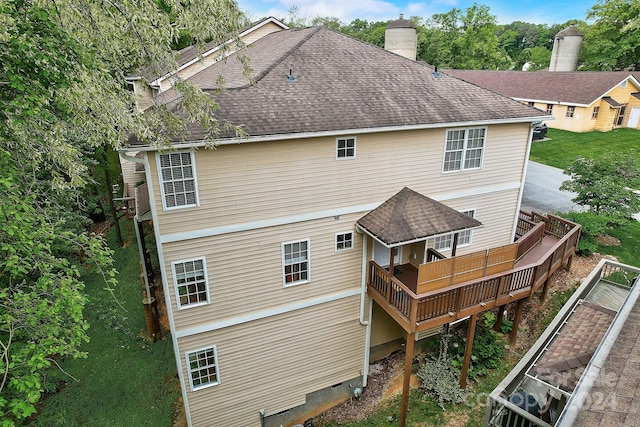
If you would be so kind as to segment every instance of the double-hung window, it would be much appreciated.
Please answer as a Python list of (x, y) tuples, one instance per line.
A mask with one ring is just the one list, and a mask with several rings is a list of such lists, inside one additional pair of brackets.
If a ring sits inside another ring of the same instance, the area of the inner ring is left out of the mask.
[(552, 114), (553, 110), (553, 104), (547, 104), (546, 109), (546, 113), (550, 115)]
[[(434, 249), (438, 251), (443, 251), (452, 249), (454, 237), (454, 232), (449, 234), (443, 235), (435, 237), (433, 245)], [(458, 233), (458, 246), (467, 246), (471, 244), (472, 238), (472, 230), (464, 230), (459, 232)], [(475, 217), (475, 209), (471, 210), (460, 212), (473, 218)]]
[(309, 248), (309, 239), (304, 240), (282, 243), (282, 250), (283, 278), (285, 287), (305, 283), (307, 283), (310, 279)]
[(473, 169), (478, 169), (481, 167), (486, 136), (486, 128), (478, 128), (458, 129), (448, 130), (446, 136), (443, 170), (445, 172), (459, 171)]
[(191, 352), (187, 352), (185, 355), (192, 392), (193, 391), (220, 383), (217, 354), (216, 346), (206, 348)]
[(175, 262), (171, 265), (175, 284), (177, 305), (179, 309), (209, 303), (209, 291), (205, 258), (197, 258), (197, 259)]
[(597, 119), (599, 112), (599, 106), (594, 106), (592, 112), (592, 119)]
[(356, 152), (356, 141), (355, 137), (350, 137), (346, 138), (338, 138), (336, 141), (336, 157), (338, 160), (345, 159), (355, 158)]
[(180, 207), (196, 206), (198, 202), (197, 197), (197, 190), (195, 172), (195, 165), (192, 152), (188, 151), (163, 154), (158, 154), (158, 164), (163, 205), (165, 209), (170, 209)]

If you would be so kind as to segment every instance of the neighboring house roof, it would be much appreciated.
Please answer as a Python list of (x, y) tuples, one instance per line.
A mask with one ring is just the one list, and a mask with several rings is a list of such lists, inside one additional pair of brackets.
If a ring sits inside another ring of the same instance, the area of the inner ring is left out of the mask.
[(626, 79), (630, 77), (635, 85), (640, 89), (640, 72), (592, 72), (588, 71), (560, 72), (539, 71), (535, 72), (513, 71), (459, 70), (445, 70), (446, 73), (512, 98), (522, 100), (540, 101), (552, 103), (564, 103), (588, 106), (599, 99)]
[(636, 301), (627, 318), (620, 321), (625, 323), (615, 341), (606, 344), (611, 349), (605, 361), (598, 364), (599, 376), (591, 389), (584, 393), (583, 397), (592, 397), (589, 404), (582, 404), (573, 425), (592, 427), (628, 426), (638, 425), (638, 415), (640, 411), (640, 401), (638, 397), (638, 386), (640, 382), (640, 335), (638, 331), (640, 327), (640, 301)]
[(615, 316), (616, 312), (601, 306), (583, 300), (576, 308), (574, 313), (567, 322), (562, 331), (552, 343), (538, 362), (534, 370), (538, 375), (557, 387), (570, 391), (574, 390), (582, 372), (591, 359)]
[[(202, 49), (195, 45), (184, 48), (177, 52), (177, 57), (178, 71), (195, 61), (214, 53), (220, 49), (221, 45), (215, 41), (207, 42)], [(147, 67), (130, 74), (126, 79), (133, 79), (142, 78), (151, 83), (161, 78), (171, 71), (170, 69), (160, 70), (156, 67)], [(247, 25), (238, 32), (238, 38), (265, 25), (273, 23), (285, 29), (289, 28), (288, 26), (275, 18), (268, 17)], [(232, 43), (234, 39), (229, 39), (225, 44)]]
[[(424, 63), (410, 60), (380, 48), (321, 27), (276, 31), (260, 39), (241, 52), (250, 58), (254, 81), (251, 85), (242, 74), (242, 65), (235, 54), (193, 76), (188, 80), (206, 91), (219, 104), (218, 117), (220, 121), (241, 125), (251, 137), (314, 134), (341, 131), (375, 131), (448, 126), (454, 124), (462, 125), (535, 121), (548, 117), (545, 113), (513, 100), (447, 75), (434, 73), (434, 68)], [(205, 130), (191, 125), (183, 140), (199, 141), (205, 136)], [(160, 102), (167, 103), (178, 94), (170, 90), (160, 95)], [(225, 91), (219, 92), (219, 76), (224, 78)], [(221, 137), (235, 137), (232, 133), (223, 131)]]
[(430, 237), (452, 232), (481, 227), (482, 223), (471, 217), (430, 198), (405, 187), (378, 207), (365, 215), (356, 222), (359, 227), (388, 247), (397, 246), (410, 242), (424, 240)]

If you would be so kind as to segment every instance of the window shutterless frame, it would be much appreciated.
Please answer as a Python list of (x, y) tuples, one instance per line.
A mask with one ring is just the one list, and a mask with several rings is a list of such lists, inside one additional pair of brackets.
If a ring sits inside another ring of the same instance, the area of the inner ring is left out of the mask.
[(310, 282), (310, 241), (307, 237), (307, 239), (285, 242), (281, 244), (282, 262), (283, 287), (288, 287)]
[(356, 157), (356, 137), (355, 136), (351, 137), (346, 137), (336, 138), (336, 159), (341, 160), (352, 159)]
[(445, 136), (445, 140), (442, 171), (444, 173), (481, 169), (483, 160), (487, 131), (487, 127), (474, 127), (470, 128), (447, 129)]
[(182, 208), (199, 206), (195, 159), (194, 151), (177, 151), (167, 153), (156, 153), (156, 159), (160, 189), (163, 206), (163, 210), (170, 210)]
[(176, 299), (176, 303), (179, 310), (190, 308), (201, 305), (208, 304), (210, 300), (208, 277), (205, 257), (188, 259), (176, 261), (171, 263), (171, 268), (173, 277)]
[(354, 234), (352, 230), (347, 232), (337, 233), (335, 235), (335, 249), (334, 247), (335, 252), (342, 252), (350, 250), (354, 248)]
[(215, 345), (185, 352), (185, 360), (191, 391), (195, 391), (217, 385), (221, 383), (218, 360), (217, 349)]

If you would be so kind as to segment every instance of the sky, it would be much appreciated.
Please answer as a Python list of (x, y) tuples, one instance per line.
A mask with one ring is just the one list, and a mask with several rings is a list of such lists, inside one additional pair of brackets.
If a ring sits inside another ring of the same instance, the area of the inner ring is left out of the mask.
[[(288, 12), (293, 5), (299, 10), (298, 17), (305, 19), (308, 25), (314, 17), (335, 17), (344, 23), (349, 23), (357, 18), (373, 22), (397, 19), (401, 13), (407, 18), (411, 16), (426, 18), (438, 13), (445, 13), (454, 8), (465, 10), (474, 4), (474, 0), (437, 0), (431, 1), (409, 0), (238, 0), (241, 9), (254, 21), (267, 16), (288, 20)], [(519, 21), (537, 24), (561, 24), (571, 19), (586, 20), (586, 12), (595, 4), (597, 0), (477, 0), (476, 3), (489, 6), (491, 14), (497, 17), (498, 23), (503, 24)]]

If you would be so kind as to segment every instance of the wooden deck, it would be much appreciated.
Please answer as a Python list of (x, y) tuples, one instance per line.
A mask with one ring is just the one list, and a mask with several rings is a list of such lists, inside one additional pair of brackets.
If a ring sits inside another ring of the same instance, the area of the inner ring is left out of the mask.
[[(569, 266), (576, 249), (580, 231), (580, 225), (552, 215), (547, 216), (521, 214), (518, 226), (518, 239), (513, 258), (499, 266), (495, 256), (489, 261), (491, 250), (500, 255), (500, 248), (488, 250), (484, 261), (477, 256), (472, 260), (467, 257), (464, 262), (455, 262), (456, 257), (449, 259), (453, 271), (443, 270), (438, 277), (433, 277), (434, 288), (418, 294), (417, 289), (428, 289), (418, 283), (421, 271), (409, 264), (396, 266), (393, 274), (370, 260), (368, 279), (368, 294), (408, 333), (416, 333), (501, 306), (529, 298), (538, 290), (542, 290), (542, 300), (546, 296), (549, 276), (565, 263)], [(483, 271), (496, 273), (487, 275), (479, 274)], [(510, 252), (514, 245), (509, 245)]]

